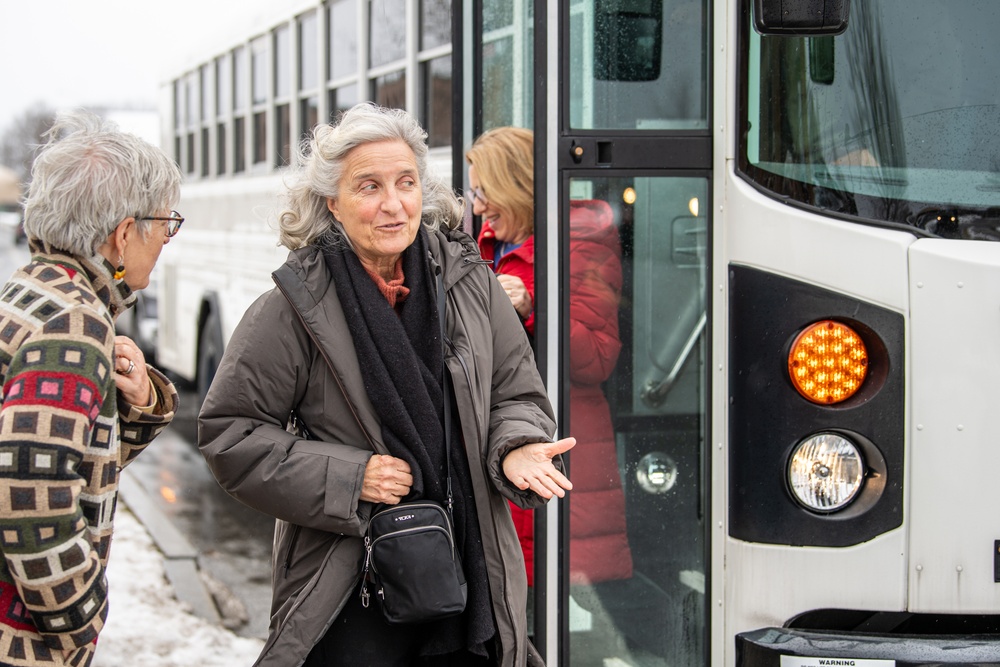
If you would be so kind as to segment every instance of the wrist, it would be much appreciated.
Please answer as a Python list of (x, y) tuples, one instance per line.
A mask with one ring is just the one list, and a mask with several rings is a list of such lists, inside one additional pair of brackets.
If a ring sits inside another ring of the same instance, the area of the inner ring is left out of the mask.
[(157, 393), (155, 387), (151, 378), (147, 376), (149, 391), (149, 395), (148, 400), (150, 401), (148, 405), (142, 406), (134, 406), (140, 411), (148, 414), (153, 412), (157, 405), (158, 401)]

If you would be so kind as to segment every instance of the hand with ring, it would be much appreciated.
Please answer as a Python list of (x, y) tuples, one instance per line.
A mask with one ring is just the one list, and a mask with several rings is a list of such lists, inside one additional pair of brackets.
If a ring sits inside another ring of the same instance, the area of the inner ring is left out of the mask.
[(114, 365), (116, 386), (127, 402), (136, 406), (148, 406), (151, 402), (150, 393), (151, 389), (148, 375), (145, 371), (146, 367), (144, 356), (135, 343), (126, 336), (116, 335), (114, 345)]

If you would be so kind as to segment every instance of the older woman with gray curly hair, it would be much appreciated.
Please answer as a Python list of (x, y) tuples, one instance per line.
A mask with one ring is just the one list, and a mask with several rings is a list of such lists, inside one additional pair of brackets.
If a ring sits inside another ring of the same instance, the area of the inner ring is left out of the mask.
[(157, 257), (184, 220), (171, 208), (179, 198), (180, 173), (175, 164), (154, 146), (88, 113), (59, 117), (34, 163), (23, 223), (31, 252), (31, 263), (15, 271), (0, 293), (0, 471), (0, 514), (3, 518), (0, 569), (0, 599), (6, 600), (0, 618), (0, 654), (7, 665), (89, 665), (108, 612), (106, 566), (109, 554), (120, 469), (132, 461), (171, 420), (178, 401), (171, 381), (148, 364), (132, 339), (115, 335), (115, 319), (136, 300), (133, 291), (146, 287)]
[[(500, 665), (511, 667), (541, 663), (527, 639), (525, 615), (526, 577), (507, 501), (535, 508), (572, 487), (562, 472), (560, 454), (574, 445), (573, 437), (551, 442), (556, 425), (519, 318), (471, 238), (459, 230), (462, 202), (428, 170), (426, 134), (409, 114), (362, 103), (346, 112), (335, 126), (319, 126), (301, 150), (280, 221), (281, 242), (291, 250), (288, 261), (272, 275), (278, 287), (257, 300), (234, 332), (199, 417), (199, 445), (221, 485), (238, 500), (276, 518), (271, 628), (257, 665)], [(428, 623), (387, 625), (376, 603), (366, 607), (361, 597), (365, 530), (375, 509), (417, 499), (445, 502), (454, 497), (453, 522), (469, 593), (462, 613)]]

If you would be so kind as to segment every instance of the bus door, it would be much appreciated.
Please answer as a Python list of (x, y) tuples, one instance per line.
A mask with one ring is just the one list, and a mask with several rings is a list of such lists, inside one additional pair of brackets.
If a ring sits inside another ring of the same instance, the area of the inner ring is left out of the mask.
[(709, 487), (709, 354), (708, 293), (711, 199), (711, 137), (709, 127), (709, 8), (705, 0), (575, 0), (559, 3), (559, 72), (548, 72), (549, 82), (559, 81), (558, 110), (549, 109), (545, 146), (557, 159), (555, 179), (548, 182), (547, 196), (559, 212), (547, 225), (542, 245), (558, 244), (559, 290), (551, 312), (558, 312), (558, 354), (560, 424), (579, 441), (567, 458), (574, 489), (560, 506), (559, 611), (559, 660), (549, 663), (575, 666), (636, 665), (692, 665), (706, 662)]

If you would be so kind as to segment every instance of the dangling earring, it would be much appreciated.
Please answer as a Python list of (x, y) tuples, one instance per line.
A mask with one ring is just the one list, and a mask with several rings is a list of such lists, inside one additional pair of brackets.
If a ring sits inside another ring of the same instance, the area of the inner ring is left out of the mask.
[(120, 254), (119, 259), (119, 264), (112, 277), (116, 280), (120, 280), (124, 278), (126, 271), (123, 262), (123, 258)]

